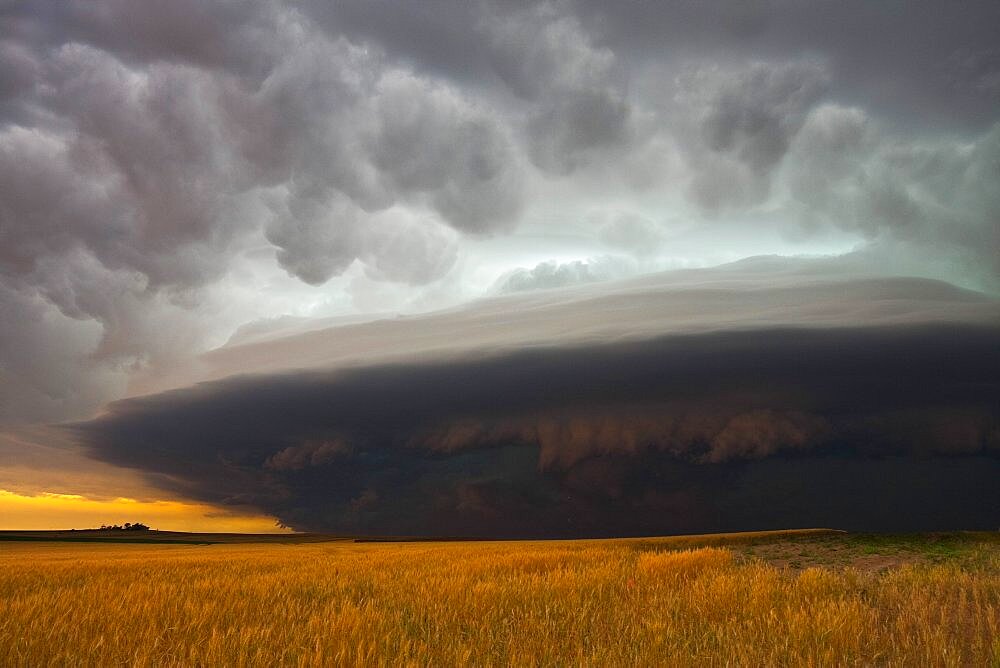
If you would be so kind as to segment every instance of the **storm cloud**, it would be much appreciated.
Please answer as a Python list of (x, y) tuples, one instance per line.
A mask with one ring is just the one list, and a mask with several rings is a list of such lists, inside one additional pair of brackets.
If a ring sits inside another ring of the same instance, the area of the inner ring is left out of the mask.
[[(71, 428), (96, 459), (144, 472), (156, 484), (204, 501), (257, 506), (297, 529), (373, 535), (568, 536), (658, 533), (826, 524), (855, 529), (992, 527), (1000, 517), (1000, 496), (989, 480), (1000, 471), (1000, 321), (996, 301), (946, 287), (921, 305), (902, 297), (931, 293), (922, 282), (899, 285), (847, 281), (835, 286), (844, 309), (857, 312), (895, 295), (895, 314), (869, 325), (827, 325), (803, 304), (778, 308), (769, 324), (712, 326), (708, 315), (685, 333), (623, 337), (607, 333), (575, 344), (547, 342), (535, 332), (535, 345), (473, 346), (448, 353), (411, 352), (393, 362), (341, 363), (325, 369), (247, 374), (112, 404), (100, 418)], [(765, 301), (787, 302), (791, 295), (749, 290), (744, 279), (728, 286), (759, 311)], [(559, 310), (518, 296), (505, 313), (524, 308), (539, 321), (550, 321)], [(672, 289), (724, 305), (727, 290), (696, 284)], [(646, 308), (676, 309), (678, 300), (658, 299), (646, 284)], [(337, 328), (304, 336), (322, 336), (349, 346)], [(269, 350), (280, 358), (292, 351), (279, 340)], [(462, 313), (436, 316), (444, 325), (459, 322)], [(569, 312), (593, 313), (595, 306), (576, 304)]]
[[(127, 387), (133, 370), (166, 369), (221, 342), (245, 321), (322, 303), (330, 286), (345, 298), (322, 313), (456, 305), (486, 290), (506, 273), (555, 263), (569, 269), (613, 251), (633, 254), (645, 269), (711, 263), (716, 254), (680, 252), (668, 241), (681, 230), (700, 229), (725, 261), (748, 255), (745, 238), (722, 226), (743, 220), (815, 250), (816, 240), (839, 235), (912, 272), (994, 292), (998, 289), (998, 69), (995, 2), (965, 3), (960, 12), (882, 3), (640, 3), (622, 7), (581, 0), (527, 3), (261, 2), (100, 2), (14, 2), (4, 6), (0, 39), (0, 273), (6, 345), (0, 352), (4, 384), (24, 389), (0, 405), (3, 423), (84, 416)], [(276, 270), (293, 277), (265, 303), (241, 291), (249, 276), (272, 286)], [(70, 358), (55, 383), (38, 362), (55, 340)], [(477, 269), (477, 250), (488, 239), (511, 239), (489, 270)], [(538, 237), (566, 240), (550, 257), (538, 257)]]
[(7, 2), (0, 11), (0, 472), (38, 425), (73, 421), (92, 458), (130, 468), (178, 496), (258, 506), (292, 526), (372, 533), (584, 535), (819, 523), (881, 527), (903, 516), (916, 527), (996, 524), (996, 490), (981, 483), (996, 472), (996, 298), (1000, 293), (1000, 6), (989, 0), (953, 7), (896, 0), (608, 3), (597, 0), (422, 2), (36, 0)]

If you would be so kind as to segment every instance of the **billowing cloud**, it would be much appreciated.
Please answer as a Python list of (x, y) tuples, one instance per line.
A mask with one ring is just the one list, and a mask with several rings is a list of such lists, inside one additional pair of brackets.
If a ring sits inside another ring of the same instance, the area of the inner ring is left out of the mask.
[[(237, 259), (256, 244), (271, 243), (277, 264), (307, 284), (320, 285), (360, 260), (371, 279), (421, 285), (440, 279), (455, 264), (455, 230), (478, 236), (512, 229), (522, 205), (522, 183), (510, 127), (489, 106), (443, 79), (421, 75), (373, 48), (328, 36), (293, 9), (255, 4), (149, 8), (111, 2), (11, 8), (13, 31), (3, 53), (9, 64), (8, 122), (0, 126), (0, 177), (6, 194), (0, 212), (0, 269), (5, 287), (22, 302), (42, 298), (65, 315), (100, 329), (97, 357), (128, 365), (166, 364), (182, 351), (205, 346), (211, 327), (196, 324), (187, 345), (176, 348), (136, 321), (154, 319), (162, 301), (188, 308), (204, 302), (204, 289), (226, 279)], [(65, 374), (68, 393), (85, 391), (71, 374)], [(121, 391), (108, 385), (95, 395), (97, 401)], [(17, 350), (11, 356), (40, 356), (41, 350)], [(36, 388), (47, 381), (37, 376), (26, 380)]]
[[(836, 229), (916, 257), (933, 251), (948, 259), (946, 271), (987, 287), (996, 285), (996, 119), (985, 113), (995, 98), (996, 60), (983, 30), (995, 8), (987, 4), (948, 14), (946, 34), (936, 13), (843, 7), (783, 8), (757, 3), (734, 10), (671, 4), (616, 11), (589, 2), (475, 3), (441, 12), (438, 6), (401, 7), (393, 3), (171, 3), (168, 8), (106, 1), (17, 3), (5, 10), (8, 30), (0, 46), (0, 180), (5, 194), (0, 213), (0, 273), (11, 304), (41, 300), (71, 320), (63, 347), (80, 351), (70, 366), (90, 364), (78, 343), (98, 330), (93, 378), (63, 377), (72, 394), (120, 395), (122, 367), (171, 366), (184, 351), (205, 349), (241, 323), (210, 324), (197, 315), (233, 293), (248, 263), (276, 265), (308, 286), (320, 286), (357, 265), (368, 280), (398, 283), (414, 291), (472, 269), (462, 254), (478, 238), (517, 234), (518, 225), (559, 202), (575, 213), (596, 198), (649, 200), (649, 206), (620, 205), (632, 219), (579, 224), (574, 234), (633, 254), (648, 264), (670, 253), (666, 230), (642, 221), (672, 219), (696, 224), (769, 212), (776, 225), (810, 231)], [(900, 19), (908, 26), (905, 40), (859, 40), (855, 34)], [(187, 342), (163, 340), (163, 319), (184, 320)], [(886, 98), (877, 82), (890, 71), (900, 99)], [(525, 263), (515, 252), (483, 285)], [(47, 380), (21, 375), (36, 394)], [(930, 31), (939, 36), (931, 50), (918, 39)], [(960, 113), (941, 116), (951, 99)], [(37, 357), (39, 348), (5, 355)], [(889, 111), (905, 122), (886, 122)]]
[[(8, 2), (0, 23), (0, 426), (88, 418), (112, 399), (214, 380), (204, 406), (238, 387), (227, 376), (249, 371), (299, 387), (290, 370), (384, 369), (421, 360), (460, 371), (445, 349), (471, 363), (541, 345), (569, 351), (742, 330), (884, 326), (909, 337), (922, 325), (994, 326), (989, 298), (935, 280), (1000, 294), (998, 162), (1000, 158), (1000, 71), (995, 32), (1000, 10), (991, 0), (964, 3), (960, 9), (895, 2), (608, 3), (591, 0), (403, 4), (389, 0), (134, 3), (121, 0)], [(622, 406), (561, 404), (542, 415), (518, 408), (497, 415), (427, 413), (438, 421), (400, 424), (392, 439), (425, 445), (377, 447), (385, 471), (415, 466), (424, 491), (448, 488), (461, 507), (486, 516), (505, 503), (525, 511), (595, 484), (627, 497), (630, 461), (644, 460), (666, 480), (697, 480), (742, 466), (764, 478), (820, 458), (855, 481), (875, 474), (874, 453), (838, 458), (868, 436), (888, 448), (878, 467), (921, 447), (933, 461), (991, 461), (981, 405), (875, 406), (849, 420), (832, 408), (739, 401), (720, 392), (721, 407), (666, 391)], [(341, 434), (321, 432), (268, 446), (248, 472), (232, 474), (233, 497), (253, 496), (253, 483), (287, 501), (260, 503), (302, 523), (299, 479), (375, 452)], [(842, 259), (804, 263), (762, 259), (666, 278), (643, 275), (667, 267), (703, 267), (763, 253), (846, 254)], [(359, 519), (400, 501), (380, 475), (357, 474), (370, 483), (345, 507)], [(263, 319), (296, 323), (290, 336), (269, 335), (220, 347), (242, 324)], [(642, 497), (664, 512), (694, 512), (694, 491), (657, 492)], [(509, 478), (453, 477), (449, 468), (485, 470), (509, 465)], [(161, 477), (200, 496), (208, 476), (189, 478)], [(120, 404), (106, 419), (138, 414), (140, 404)], [(327, 317), (354, 318), (328, 337)], [(553, 526), (566, 508), (555, 504), (541, 525)], [(905, 464), (916, 486), (925, 464)]]
[(1000, 245), (1000, 228), (996, 224), (1000, 201), (994, 186), (1000, 162), (1000, 124), (962, 144), (937, 140), (910, 143), (896, 141), (879, 132), (877, 125), (860, 109), (826, 105), (813, 110), (794, 142), (786, 169), (792, 209), (798, 212), (805, 226), (823, 224), (856, 230), (869, 239), (889, 239), (909, 245), (936, 246), (946, 252), (955, 252), (976, 271), (995, 280), (999, 267), (995, 251)]
[(822, 95), (829, 79), (826, 69), (818, 63), (806, 61), (772, 65), (757, 63), (729, 72), (713, 67), (692, 69), (681, 77), (682, 98), (695, 114), (699, 135), (691, 158), (696, 174), (690, 186), (691, 197), (701, 206), (711, 209), (760, 203), (768, 197), (771, 173), (784, 157), (793, 138), (799, 130), (808, 111)]
[(573, 15), (559, 11), (558, 5), (543, 4), (514, 14), (497, 12), (490, 31), (491, 57), (498, 74), (517, 96), (538, 102), (528, 121), (529, 150), (533, 160), (543, 169), (563, 173), (571, 171), (587, 160), (615, 148), (629, 139), (630, 105), (625, 94), (626, 83), (623, 71), (617, 64), (614, 53), (606, 47), (598, 47)]
[[(592, 535), (780, 525), (790, 515), (807, 524), (828, 523), (855, 528), (885, 528), (883, 515), (857, 512), (856, 499), (810, 498), (802, 489), (776, 507), (766, 501), (785, 475), (818, 475), (817, 461), (840, 461), (835, 480), (852, 487), (893, 462), (904, 474), (879, 481), (861, 497), (908, 504), (911, 527), (987, 526), (997, 518), (996, 494), (979, 487), (976, 496), (954, 496), (965, 475), (980, 480), (973, 471), (1000, 472), (1000, 366), (996, 301), (944, 287), (935, 296), (922, 281), (894, 285), (878, 281), (829, 283), (830, 303), (789, 305), (790, 294), (737, 281), (707, 289), (693, 280), (677, 290), (724, 308), (728, 292), (757, 309), (781, 302), (768, 325), (710, 327), (711, 315), (687, 333), (624, 339), (609, 332), (588, 343), (519, 345), (511, 349), (482, 346), (361, 364), (336, 364), (327, 370), (274, 372), (239, 376), (110, 405), (107, 414), (73, 429), (97, 459), (142, 471), (158, 484), (205, 502), (253, 504), (296, 528), (352, 533), (502, 535)], [(531, 319), (569, 326), (558, 311), (522, 297), (504, 312), (511, 318), (520, 303)], [(868, 325), (822, 324), (825, 310), (862, 313), (878, 305), (883, 309)], [(641, 289), (646, 309), (680, 312), (664, 290)], [(936, 478), (943, 495), (923, 497), (922, 473), (940, 461), (948, 472)], [(336, 329), (311, 335), (349, 344)], [(759, 475), (770, 480), (762, 489), (748, 489), (746, 481)], [(886, 309), (884, 299), (895, 290), (897, 310)], [(592, 312), (592, 305), (575, 303), (568, 312)], [(457, 325), (467, 313), (438, 316)], [(393, 328), (391, 320), (368, 332)]]
[(604, 256), (583, 261), (579, 260), (563, 263), (552, 261), (538, 264), (532, 269), (519, 268), (506, 273), (498, 279), (495, 288), (498, 293), (509, 293), (540, 289), (556, 288), (612, 280), (634, 274), (637, 270), (635, 264), (624, 258), (613, 256)]

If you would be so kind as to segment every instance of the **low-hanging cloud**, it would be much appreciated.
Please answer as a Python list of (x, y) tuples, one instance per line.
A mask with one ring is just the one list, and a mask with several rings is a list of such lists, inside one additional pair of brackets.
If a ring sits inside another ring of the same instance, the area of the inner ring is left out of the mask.
[[(792, 292), (753, 285), (754, 270), (679, 273), (674, 289), (725, 309), (731, 295), (758, 309), (775, 304), (767, 322), (739, 325), (702, 316), (702, 324), (672, 334), (607, 332), (574, 343), (546, 338), (524, 321), (520, 329), (533, 332), (534, 346), (522, 341), (506, 347), (469, 337), (470, 345), (443, 354), (430, 338), (448, 337), (448, 326), (421, 330), (427, 346), (392, 356), (391, 321), (363, 326), (367, 346), (387, 345), (381, 361), (356, 359), (326, 369), (271, 371), (228, 378), (110, 405), (103, 416), (71, 428), (95, 459), (141, 471), (157, 486), (210, 503), (253, 505), (296, 528), (349, 534), (464, 535), (464, 536), (587, 536), (832, 524), (856, 529), (990, 528), (1000, 518), (1000, 495), (989, 481), (1000, 471), (1000, 335), (995, 301), (923, 281), (841, 281), (828, 284), (839, 300), (798, 303)], [(520, 310), (540, 323), (573, 323), (573, 312), (590, 313), (594, 305), (585, 301), (548, 304), (526, 295), (506, 298), (508, 319)], [(663, 298), (647, 282), (635, 284), (648, 321), (657, 308), (678, 310), (686, 302)], [(435, 317), (451, 327), (451, 338), (472, 317), (479, 329), (489, 328), (489, 311), (447, 313)], [(882, 305), (869, 324), (824, 319), (819, 310), (860, 315), (875, 304)], [(305, 334), (351, 346), (351, 334)], [(273, 356), (290, 355), (296, 349), (263, 343)]]

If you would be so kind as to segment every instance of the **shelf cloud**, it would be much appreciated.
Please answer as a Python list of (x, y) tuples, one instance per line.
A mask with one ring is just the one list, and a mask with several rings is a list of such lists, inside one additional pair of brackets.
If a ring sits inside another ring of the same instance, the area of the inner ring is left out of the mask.
[[(992, 299), (919, 280), (820, 281), (808, 288), (777, 290), (736, 278), (724, 282), (725, 272), (683, 274), (664, 284), (646, 279), (619, 300), (627, 316), (620, 329), (572, 342), (553, 342), (535, 333), (535, 345), (472, 345), (445, 353), (422, 350), (360, 363), (334, 363), (324, 368), (250, 373), (111, 404), (103, 416), (72, 428), (95, 458), (142, 471), (158, 484), (200, 500), (258, 506), (293, 528), (343, 533), (486, 536), (599, 535), (780, 526), (790, 521), (880, 530), (903, 515), (909, 528), (985, 527), (995, 520), (999, 498), (987, 479), (1000, 471), (1000, 354), (1000, 306)], [(649, 318), (665, 317), (693, 298), (707, 314), (737, 297), (756, 313), (773, 304), (770, 322), (720, 324), (703, 315), (675, 334), (643, 333), (627, 320), (629, 300), (642, 300)], [(537, 305), (528, 297), (506, 298), (507, 317), (547, 323), (558, 314), (595, 316), (597, 295), (573, 304)], [(824, 309), (861, 313), (876, 305), (887, 315), (864, 324), (823, 322)], [(425, 330), (445, 339), (470, 313), (437, 315)], [(350, 345), (351, 335), (336, 328), (300, 336)], [(296, 349), (285, 339), (268, 343), (272, 361)], [(387, 321), (368, 326), (368, 336), (397, 325)], [(838, 296), (817, 309), (814, 300), (828, 290)], [(773, 504), (775, 489), (790, 489), (788, 498)], [(837, 484), (855, 491), (830, 497)], [(859, 499), (887, 506), (866, 508)], [(489, 326), (488, 312), (476, 322)]]
[(902, 516), (916, 526), (997, 525), (996, 492), (976, 485), (996, 470), (996, 300), (1000, 292), (1000, 4), (976, 0), (955, 7), (891, 0), (606, 3), (600, 0), (494, 1), (33, 0), (4, 3), (0, 17), (0, 479), (14, 476), (2, 463), (30, 433), (44, 454), (54, 424), (71, 423), (101, 472), (118, 463), (179, 494), (205, 501), (256, 505), (292, 526), (361, 532), (586, 535), (740, 526), (837, 520), (875, 527)]

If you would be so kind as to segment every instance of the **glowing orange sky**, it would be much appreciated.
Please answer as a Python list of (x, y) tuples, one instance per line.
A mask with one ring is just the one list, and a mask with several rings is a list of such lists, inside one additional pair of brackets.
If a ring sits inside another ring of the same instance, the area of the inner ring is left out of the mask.
[(127, 498), (97, 500), (78, 495), (42, 492), (34, 495), (20, 494), (0, 489), (0, 530), (36, 530), (98, 527), (103, 524), (122, 524), (126, 522), (141, 522), (160, 530), (210, 532), (274, 533), (289, 531), (276, 526), (274, 519), (266, 516), (234, 513), (203, 504), (164, 500), (144, 501)]
[(286, 531), (276, 526), (275, 519), (248, 508), (219, 507), (178, 498), (151, 485), (135, 470), (113, 466), (90, 458), (60, 429), (43, 425), (28, 425), (0, 430), (0, 526), (0, 530), (43, 530), (99, 527), (103, 524), (144, 523), (155, 529), (180, 531), (269, 533)]

